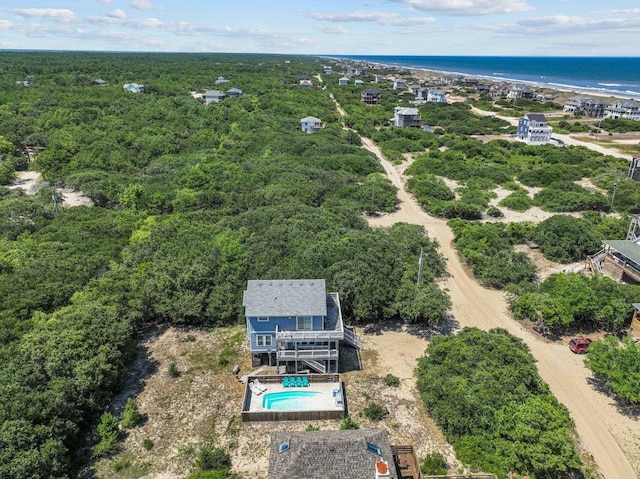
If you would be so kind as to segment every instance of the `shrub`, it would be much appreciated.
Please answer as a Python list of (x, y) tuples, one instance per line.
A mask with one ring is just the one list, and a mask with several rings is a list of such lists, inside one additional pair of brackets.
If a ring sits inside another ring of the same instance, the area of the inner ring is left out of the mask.
[(146, 450), (148, 451), (152, 449), (154, 445), (152, 440), (149, 438), (144, 438), (142, 442), (142, 447)]
[(173, 378), (176, 378), (180, 376), (180, 372), (177, 367), (177, 365), (175, 361), (174, 361), (169, 364), (168, 371), (168, 375)]
[(99, 442), (93, 449), (93, 457), (99, 458), (111, 455), (117, 452), (119, 446), (118, 441), (119, 437), (118, 422), (116, 416), (109, 412), (102, 413), (100, 424), (97, 427), (97, 431), (100, 438)]
[(447, 474), (447, 463), (445, 457), (441, 453), (437, 452), (427, 454), (423, 459), (421, 463), (420, 468), (422, 473), (428, 475), (443, 475)]
[(342, 421), (340, 425), (340, 430), (352, 430), (359, 429), (360, 427), (359, 423), (358, 423), (351, 418), (351, 416), (346, 416)]
[(369, 419), (376, 422), (380, 421), (390, 413), (386, 407), (382, 406), (375, 402), (371, 402), (365, 407), (364, 412), (365, 416)]
[(221, 448), (212, 448), (209, 446), (203, 446), (198, 453), (198, 457), (196, 460), (196, 464), (202, 471), (227, 470), (231, 467), (231, 462), (229, 456), (225, 450)]
[(124, 409), (121, 415), (121, 426), (126, 429), (132, 428), (138, 425), (141, 419), (141, 416), (138, 411), (137, 401), (131, 398), (128, 398)]
[(400, 382), (399, 378), (394, 375), (390, 373), (385, 376), (384, 381), (387, 386), (394, 387), (398, 387), (400, 383)]
[(319, 427), (312, 424), (308, 424), (305, 428), (305, 431), (317, 431), (321, 429)]

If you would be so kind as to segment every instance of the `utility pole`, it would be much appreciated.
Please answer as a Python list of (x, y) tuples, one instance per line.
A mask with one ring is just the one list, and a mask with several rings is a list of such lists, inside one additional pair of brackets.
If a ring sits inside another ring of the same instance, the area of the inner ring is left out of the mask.
[(610, 208), (612, 212), (613, 210), (614, 201), (618, 185), (618, 182), (616, 181), (613, 186), (612, 196), (611, 199), (611, 203)]
[(421, 250), (419, 258), (419, 262), (418, 264), (419, 268), (417, 282), (417, 286), (420, 286), (421, 281), (423, 273), (423, 262), (424, 264), (423, 258), (428, 256), (428, 253), (424, 253), (422, 247)]
[(56, 214), (60, 214), (59, 213), (56, 196), (55, 195), (55, 187), (52, 187), (52, 198), (54, 209)]

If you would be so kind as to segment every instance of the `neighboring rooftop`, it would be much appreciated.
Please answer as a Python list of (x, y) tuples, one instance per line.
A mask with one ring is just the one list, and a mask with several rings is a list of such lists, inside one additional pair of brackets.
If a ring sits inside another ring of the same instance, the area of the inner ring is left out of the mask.
[(273, 432), (271, 436), (268, 479), (325, 479), (329, 478), (372, 479), (376, 478), (376, 462), (386, 460), (390, 479), (397, 479), (393, 456), (387, 433), (380, 430), (337, 430), (335, 431), (317, 431)]
[(243, 305), (245, 309), (245, 316), (250, 317), (266, 316), (273, 317), (296, 316), (327, 316), (327, 293), (324, 279), (300, 280), (295, 280), (249, 280), (243, 298)]

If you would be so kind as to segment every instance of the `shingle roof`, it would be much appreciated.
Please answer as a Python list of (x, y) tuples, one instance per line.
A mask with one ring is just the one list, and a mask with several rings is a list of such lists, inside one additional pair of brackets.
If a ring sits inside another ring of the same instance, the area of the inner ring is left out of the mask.
[(243, 298), (243, 305), (245, 309), (245, 316), (249, 317), (268, 316), (272, 317), (295, 316), (327, 316), (327, 293), (324, 279), (302, 280), (292, 279), (290, 280), (249, 280)]
[(227, 95), (222, 91), (216, 90), (209, 90), (204, 93), (205, 98), (206, 97), (222, 97)]
[(314, 123), (321, 123), (321, 120), (318, 118), (310, 116), (304, 118), (303, 119), (302, 117), (301, 122)]
[(543, 114), (537, 113), (527, 113), (527, 118), (531, 121), (533, 121), (547, 123), (547, 119), (546, 118)]
[[(385, 460), (389, 466), (390, 478), (397, 479), (391, 448), (386, 431), (377, 430), (338, 430), (336, 431), (317, 431), (275, 432), (271, 434), (271, 438), (268, 479), (323, 479), (332, 478), (371, 479), (375, 478), (375, 465), (378, 460)], [(366, 448), (368, 442), (380, 448), (381, 456)], [(280, 454), (279, 446), (288, 440), (290, 448)]]
[(640, 245), (632, 241), (626, 240), (604, 240), (603, 243), (609, 246), (631, 260), (640, 265)]

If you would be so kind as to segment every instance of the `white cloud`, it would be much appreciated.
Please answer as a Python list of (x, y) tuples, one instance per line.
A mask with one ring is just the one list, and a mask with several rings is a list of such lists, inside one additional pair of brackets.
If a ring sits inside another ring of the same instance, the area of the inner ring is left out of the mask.
[(98, 3), (105, 4), (109, 4), (113, 3), (113, 0), (93, 0), (96, 1)]
[(149, 0), (130, 0), (129, 5), (134, 8), (137, 9), (151, 9), (158, 8)]
[(354, 11), (356, 12), (336, 13), (324, 13), (316, 12), (311, 14), (311, 17), (317, 20), (333, 22), (370, 22), (377, 23), (381, 25), (402, 26), (411, 25), (421, 25), (434, 22), (436, 19), (429, 17), (416, 17), (402, 18), (396, 13), (369, 11)]
[(68, 24), (75, 23), (79, 21), (75, 13), (68, 9), (49, 9), (25, 8), (27, 9), (17, 8), (12, 11), (17, 15), (28, 18), (40, 18), (52, 20), (56, 23)]
[(122, 19), (126, 18), (127, 15), (126, 14), (123, 10), (119, 9), (117, 9), (107, 13), (107, 17), (113, 18)]
[(316, 29), (326, 34), (348, 34), (349, 30), (345, 27), (342, 25), (337, 24), (335, 25), (328, 25), (319, 27)]
[(520, 12), (534, 10), (525, 0), (391, 0), (392, 2), (410, 5), (412, 7), (417, 10), (424, 11), (434, 14), (449, 15), (483, 15), (500, 14)]
[(9, 21), (5, 20), (0, 20), (0, 29), (10, 29), (15, 26), (15, 24)]

